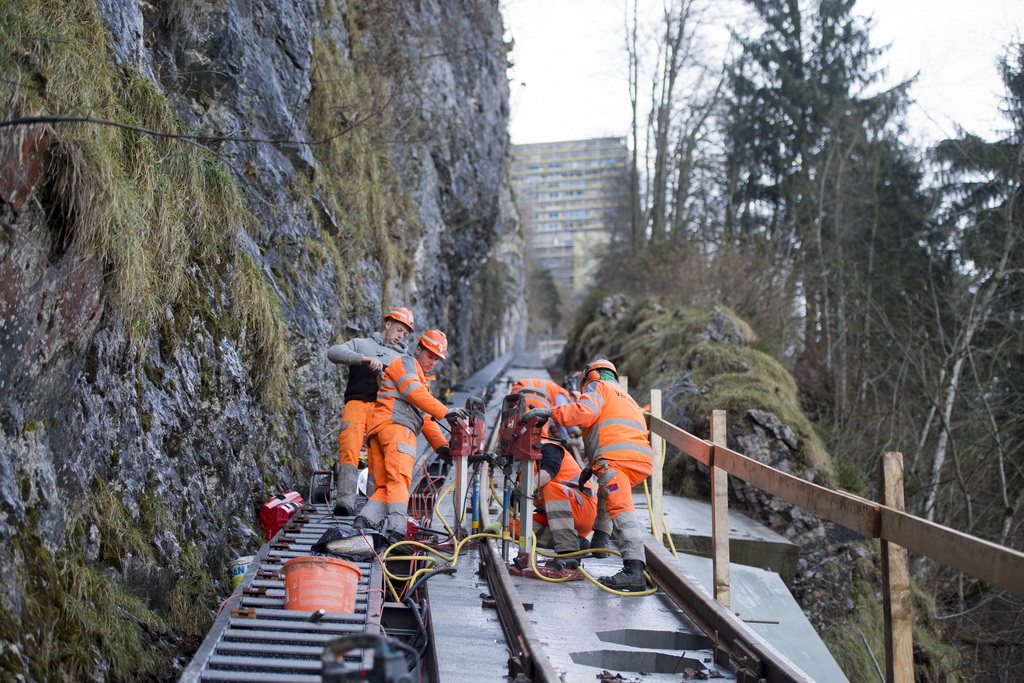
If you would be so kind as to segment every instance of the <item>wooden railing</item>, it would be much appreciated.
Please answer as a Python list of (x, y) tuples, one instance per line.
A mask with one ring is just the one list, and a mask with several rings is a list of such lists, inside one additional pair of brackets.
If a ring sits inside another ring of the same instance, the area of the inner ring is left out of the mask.
[[(879, 490), (883, 498), (881, 503), (812, 483), (756, 461), (726, 447), (725, 411), (713, 411), (711, 442), (701, 439), (660, 418), (661, 391), (653, 390), (648, 420), (655, 454), (662, 453), (657, 437), (677, 447), (680, 451), (711, 468), (712, 484), (712, 530), (714, 595), (724, 606), (729, 607), (727, 492), (726, 475), (735, 476), (770, 494), (870, 538), (881, 539), (883, 555), (883, 581), (886, 647), (886, 681), (913, 681), (913, 662), (909, 578), (906, 550), (910, 550), (1024, 597), (1024, 553), (955, 530), (910, 514), (903, 509), (902, 456), (898, 453), (884, 453), (879, 466)], [(654, 476), (651, 508), (656, 520), (661, 518), (661, 476)], [(660, 536), (660, 524), (654, 524), (656, 538)], [(661, 475), (656, 462), (655, 473)]]

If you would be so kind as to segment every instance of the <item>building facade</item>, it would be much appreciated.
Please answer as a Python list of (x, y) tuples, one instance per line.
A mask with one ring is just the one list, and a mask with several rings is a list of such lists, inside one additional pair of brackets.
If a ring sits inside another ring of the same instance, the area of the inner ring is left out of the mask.
[(512, 182), (529, 251), (529, 268), (543, 267), (549, 269), (565, 301), (572, 309), (593, 283), (599, 259), (613, 232), (628, 221), (628, 173), (629, 155), (624, 136), (595, 139), (512, 145)]

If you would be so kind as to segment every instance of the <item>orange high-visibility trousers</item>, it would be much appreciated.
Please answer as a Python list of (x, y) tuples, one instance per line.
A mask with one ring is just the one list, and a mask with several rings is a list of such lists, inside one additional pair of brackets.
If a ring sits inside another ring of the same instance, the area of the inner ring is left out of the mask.
[(338, 440), (339, 444), (339, 461), (340, 465), (349, 464), (358, 467), (359, 457), (364, 442), (369, 421), (376, 403), (352, 399), (346, 402), (343, 410), (342, 419)]
[(407, 505), (412, 472), (415, 462), (417, 439), (415, 431), (403, 425), (391, 424), (369, 436), (369, 451), (368, 462), (376, 487), (370, 499), (389, 506), (394, 504)]
[[(626, 460), (610, 461), (602, 457), (593, 464), (593, 472), (598, 478), (600, 489), (600, 496), (611, 521), (621, 513), (635, 510), (631, 489), (652, 474), (652, 465), (650, 461), (638, 460)], [(606, 474), (613, 474), (609, 478)]]
[[(597, 494), (588, 496), (576, 489), (559, 482), (552, 481), (541, 488), (542, 506), (556, 510), (564, 506), (555, 501), (563, 501), (568, 502), (571, 509), (573, 524), (577, 535), (585, 537), (591, 533), (597, 512)], [(548, 526), (548, 519), (545, 512), (536, 512), (534, 516), (534, 521), (542, 526)]]

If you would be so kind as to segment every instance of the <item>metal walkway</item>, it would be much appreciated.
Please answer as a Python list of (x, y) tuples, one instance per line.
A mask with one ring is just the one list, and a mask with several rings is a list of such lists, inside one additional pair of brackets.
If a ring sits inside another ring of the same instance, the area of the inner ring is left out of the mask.
[(284, 562), (291, 558), (309, 554), (310, 548), (326, 530), (340, 521), (352, 522), (351, 518), (338, 518), (331, 515), (328, 505), (307, 505), (301, 508), (271, 541), (261, 549), (231, 597), (225, 602), (217, 619), (191, 663), (182, 674), (180, 681), (218, 681), (294, 683), (312, 683), (321, 681), (321, 654), (326, 643), (339, 636), (355, 633), (379, 634), (383, 599), (383, 580), (379, 565), (368, 563), (356, 563), (361, 573), (354, 614), (327, 613), (317, 619), (317, 613), (284, 609), (285, 586), (278, 572)]

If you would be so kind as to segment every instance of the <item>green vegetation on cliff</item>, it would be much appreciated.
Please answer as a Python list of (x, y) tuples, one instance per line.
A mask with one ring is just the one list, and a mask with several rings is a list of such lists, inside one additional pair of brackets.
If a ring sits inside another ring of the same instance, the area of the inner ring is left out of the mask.
[[(404, 280), (412, 275), (411, 247), (421, 234), (412, 201), (402, 188), (390, 159), (395, 129), (399, 128), (390, 83), (406, 67), (399, 51), (395, 34), (385, 38), (383, 47), (371, 49), (374, 32), (385, 36), (388, 29), (401, 30), (388, 11), (377, 17), (366, 17), (355, 2), (344, 15), (344, 27), (349, 37), (348, 54), (331, 37), (314, 35), (309, 114), (310, 137), (318, 143), (312, 149), (318, 164), (313, 180), (299, 177), (305, 192), (318, 198), (313, 201), (321, 207), (318, 217), (326, 249), (334, 264), (339, 292), (343, 300), (360, 294), (361, 282), (348, 282), (350, 274), (359, 275), (350, 265), (369, 257), (379, 263), (385, 275), (382, 308), (388, 308), (389, 290), (396, 278)], [(326, 26), (341, 19), (333, 2), (325, 3), (322, 20)]]
[[(39, 244), (57, 269), (64, 259), (95, 259), (102, 267), (108, 311), (122, 320), (130, 348), (143, 361), (150, 338), (173, 346), (187, 339), (194, 319), (217, 338), (231, 336), (248, 350), (250, 377), (268, 411), (283, 409), (290, 357), (286, 344), (287, 331), (276, 294), (251, 252), (247, 230), (255, 222), (238, 181), (214, 153), (187, 141), (149, 135), (136, 128), (184, 136), (191, 133), (172, 112), (169, 101), (149, 78), (113, 63), (107, 32), (92, 0), (11, 0), (0, 8), (0, 73), (4, 120), (32, 117), (70, 117), (115, 122), (129, 128), (94, 122), (55, 122), (45, 126), (46, 160), (38, 196), (50, 212)], [(86, 510), (63, 509), (68, 539), (62, 547), (44, 536), (37, 509), (28, 504), (28, 526), (8, 550), (18, 573), (11, 578), (17, 603), (0, 605), (0, 670), (35, 680), (132, 680), (167, 677), (174, 633), (198, 633), (209, 626), (215, 586), (208, 575), (203, 551), (192, 539), (170, 558), (162, 556), (155, 543), (162, 534), (182, 534), (154, 496), (143, 497), (135, 513), (97, 477), (92, 505)], [(157, 589), (130, 585), (153, 571), (163, 572), (168, 590), (164, 604), (149, 604)], [(98, 545), (91, 554), (82, 550), (95, 540)]]
[[(139, 352), (156, 329), (177, 339), (193, 315), (215, 324), (211, 331), (250, 340), (256, 352), (253, 379), (271, 409), (283, 406), (286, 364), (285, 327), (273, 289), (242, 249), (246, 228), (255, 221), (230, 171), (211, 153), (185, 141), (149, 135), (133, 129), (90, 122), (67, 122), (48, 125), (46, 191), (54, 210), (53, 251), (97, 260), (103, 265), (106, 295), (123, 317), (130, 341)], [(0, 13), (0, 77), (5, 81), (5, 119), (39, 116), (85, 117), (176, 135), (188, 134), (155, 84), (142, 75), (113, 65), (106, 31), (91, 0), (11, 0)], [(226, 280), (230, 299), (226, 330), (211, 312), (207, 284)], [(166, 324), (166, 310), (174, 310), (175, 324)]]

